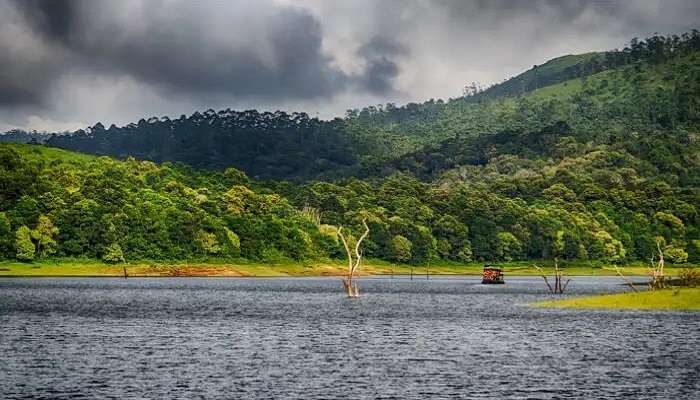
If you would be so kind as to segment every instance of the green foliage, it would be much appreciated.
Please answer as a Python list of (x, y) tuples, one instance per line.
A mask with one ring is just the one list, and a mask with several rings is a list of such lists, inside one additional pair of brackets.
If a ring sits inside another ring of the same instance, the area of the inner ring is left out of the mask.
[(622, 261), (626, 255), (626, 251), (620, 241), (612, 237), (608, 232), (601, 230), (602, 231), (595, 232), (593, 245), (591, 250), (594, 258), (601, 259), (613, 263)]
[(223, 249), (225, 254), (231, 257), (238, 257), (240, 254), (240, 239), (238, 235), (227, 227), (224, 227), (224, 235), (225, 233), (224, 241), (224, 247)]
[[(223, 110), (216, 112), (210, 109), (202, 113), (196, 112), (190, 116), (174, 119), (153, 117), (121, 127), (112, 126), (107, 130), (100, 122), (86, 131), (81, 130), (69, 135), (56, 135), (45, 140), (51, 146), (94, 154), (118, 156), (127, 154), (140, 159), (148, 159), (158, 162), (183, 162), (197, 167), (221, 169), (232, 166), (245, 171), (252, 176), (264, 178), (296, 178), (302, 176), (316, 176), (349, 166), (355, 162), (353, 146), (348, 136), (343, 134), (344, 121), (337, 119), (323, 122), (304, 113), (268, 112)], [(223, 176), (223, 182), (230, 186), (247, 184), (247, 177), (230, 168)]]
[(57, 243), (55, 239), (56, 235), (59, 233), (59, 229), (53, 225), (52, 221), (46, 215), (39, 215), (37, 226), (31, 232), (31, 239), (35, 242), (38, 255), (42, 257), (53, 254), (56, 252)]
[(677, 247), (673, 245), (668, 245), (663, 250), (664, 258), (672, 263), (679, 264), (687, 262), (688, 258), (688, 254), (683, 248)]
[(411, 251), (412, 249), (412, 244), (406, 237), (399, 235), (395, 235), (392, 239), (391, 244), (392, 256), (393, 260), (404, 263), (409, 261), (412, 257)]
[(696, 262), (700, 261), (700, 239), (694, 239), (690, 241), (690, 245), (688, 247), (689, 251), (688, 252), (689, 255), (688, 260), (691, 262)]
[[(121, 128), (92, 127), (91, 131), (47, 140), (52, 145), (98, 154), (128, 155), (167, 162), (160, 164), (128, 158), (123, 161), (74, 153), (44, 146), (0, 145), (0, 257), (68, 256), (99, 258), (118, 245), (127, 259), (181, 260), (193, 257), (235, 257), (271, 261), (344, 256), (335, 227), (344, 225), (350, 233), (359, 230), (364, 217), (372, 231), (363, 246), (365, 256), (421, 264), (435, 257), (463, 263), (474, 260), (581, 259), (614, 263), (649, 259), (660, 244), (670, 262), (700, 261), (700, 227), (697, 206), (700, 202), (700, 57), (697, 31), (683, 36), (632, 41), (624, 51), (560, 57), (530, 70), (509, 81), (469, 97), (418, 104), (375, 106), (349, 112), (345, 120), (319, 121), (300, 114), (211, 111), (176, 120), (150, 119)], [(256, 178), (290, 178), (297, 182), (262, 180)], [(201, 169), (169, 161), (185, 161)]]
[(219, 254), (222, 250), (214, 233), (210, 233), (200, 230), (196, 235), (195, 240), (200, 248), (204, 255), (214, 255)]
[(124, 256), (122, 249), (120, 245), (116, 243), (112, 243), (106, 247), (103, 255), (102, 260), (107, 263), (112, 264), (123, 262), (125, 261)]
[(522, 244), (514, 235), (509, 232), (499, 232), (497, 235), (498, 243), (497, 243), (495, 256), (497, 260), (510, 261), (517, 259), (521, 256), (522, 248)]
[(679, 273), (680, 286), (693, 287), (700, 285), (700, 270), (696, 268), (687, 267), (682, 269)]
[(14, 250), (14, 237), (11, 226), (11, 222), (4, 212), (0, 212), (0, 258), (8, 258), (13, 256)]
[(16, 239), (15, 243), (16, 251), (16, 258), (21, 261), (30, 261), (34, 259), (35, 255), (35, 246), (32, 240), (31, 235), (31, 231), (28, 227), (24, 225), (17, 229), (16, 234)]

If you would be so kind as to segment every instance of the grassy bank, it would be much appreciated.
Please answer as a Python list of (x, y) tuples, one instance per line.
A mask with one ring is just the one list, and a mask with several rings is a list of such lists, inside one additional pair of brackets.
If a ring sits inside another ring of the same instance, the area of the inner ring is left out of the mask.
[[(116, 265), (106, 264), (96, 260), (82, 259), (48, 259), (30, 263), (7, 261), (0, 262), (0, 276), (123, 276), (124, 266), (130, 276), (258, 276), (262, 277), (277, 276), (328, 276), (341, 275), (346, 271), (347, 265), (339, 260), (296, 262), (257, 263), (244, 260), (207, 260), (186, 262), (138, 262)], [(395, 265), (385, 261), (369, 259), (361, 266), (361, 275), (411, 274), (411, 265)], [(432, 265), (428, 268), (430, 275), (480, 275), (484, 263), (460, 264), (441, 263), (437, 265)], [(597, 265), (566, 265), (565, 270), (567, 275), (592, 276), (606, 276), (617, 275), (611, 266)], [(531, 262), (514, 262), (498, 264), (505, 269), (506, 276), (521, 275), (540, 275)], [(629, 276), (646, 274), (646, 267), (639, 265), (624, 266), (624, 273)], [(417, 266), (412, 269), (416, 275), (425, 275), (427, 266)], [(549, 274), (553, 271), (553, 267), (545, 262), (540, 263)], [(671, 276), (676, 275), (677, 268), (668, 268), (667, 273)]]
[(532, 305), (539, 307), (569, 308), (620, 309), (677, 310), (700, 310), (700, 288), (681, 288), (679, 289), (670, 289), (657, 291), (637, 292), (631, 292), (619, 294), (603, 295), (584, 297), (562, 300), (540, 302)]

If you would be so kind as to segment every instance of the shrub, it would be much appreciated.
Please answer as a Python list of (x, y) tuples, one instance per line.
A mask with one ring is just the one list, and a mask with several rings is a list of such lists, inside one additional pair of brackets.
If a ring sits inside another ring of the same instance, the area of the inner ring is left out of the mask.
[(35, 246), (32, 240), (31, 235), (31, 231), (28, 227), (24, 225), (17, 229), (16, 234), (16, 239), (15, 243), (16, 251), (16, 256), (18, 260), (25, 261), (30, 261), (34, 259), (35, 253)]
[(696, 287), (700, 282), (700, 270), (691, 267), (687, 267), (682, 269), (679, 273), (680, 282), (680, 286)]
[(113, 243), (106, 248), (102, 258), (105, 263), (114, 264), (125, 261), (122, 249), (120, 245), (116, 243)]

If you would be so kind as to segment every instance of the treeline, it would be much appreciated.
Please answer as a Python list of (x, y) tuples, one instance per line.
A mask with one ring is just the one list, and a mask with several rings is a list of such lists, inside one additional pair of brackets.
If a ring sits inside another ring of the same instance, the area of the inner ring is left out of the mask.
[[(43, 143), (50, 138), (52, 134), (44, 132), (31, 131), (31, 132), (26, 131), (17, 129), (13, 129), (2, 134), (0, 134), (0, 142), (5, 143), (34, 143), (39, 144)], [(68, 132), (64, 133), (68, 135)]]
[[(419, 181), (410, 174), (395, 173), (384, 180), (360, 181), (352, 180), (340, 185), (321, 182), (308, 185), (300, 191), (293, 189), (287, 192), (296, 205), (307, 204), (323, 210), (323, 221), (332, 224), (357, 222), (362, 215), (370, 220), (372, 245), (366, 250), (374, 256), (396, 260), (398, 252), (393, 246), (396, 235), (407, 238), (412, 247), (412, 262), (425, 262), (433, 250), (438, 257), (453, 260), (512, 260), (551, 258), (624, 262), (632, 260), (648, 260), (659, 242), (668, 260), (675, 262), (700, 261), (700, 235), (696, 205), (700, 203), (697, 183), (687, 188), (676, 187), (679, 177), (673, 173), (661, 174), (652, 163), (634, 156), (622, 146), (579, 142), (556, 127), (531, 136), (534, 143), (522, 149), (511, 135), (499, 136), (496, 147), (486, 148), (472, 147), (463, 152), (441, 154), (443, 159), (428, 157), (411, 166), (421, 171), (431, 170), (429, 163), (461, 156), (472, 157), (476, 162), (450, 169), (430, 184)], [(649, 140), (653, 143), (679, 142), (678, 148), (688, 146), (679, 157), (691, 163), (687, 168), (698, 173), (698, 144), (685, 137), (662, 137)], [(537, 150), (542, 157), (530, 157)], [(547, 152), (539, 152), (541, 147), (548, 147)]]
[(101, 258), (108, 261), (148, 259), (157, 260), (179, 260), (209, 257), (233, 258), (238, 257), (269, 261), (287, 257), (299, 260), (327, 255), (335, 249), (335, 236), (323, 233), (307, 218), (277, 194), (251, 188), (249, 179), (241, 172), (232, 168), (220, 171), (193, 171), (191, 167), (166, 163), (160, 166), (151, 162), (134, 160), (118, 161), (105, 157), (91, 158), (38, 146), (24, 145), (20, 146), (0, 145), (0, 253), (3, 258), (14, 258), (27, 261), (51, 255), (60, 256)]
[[(635, 173), (645, 162), (608, 146), (594, 146), (578, 143), (574, 153), (555, 161), (535, 160), (502, 154), (479, 166), (465, 166), (432, 183), (422, 182), (410, 175), (395, 174), (383, 180), (349, 180), (342, 182), (311, 182), (301, 186), (282, 182), (254, 182), (238, 170), (198, 171), (183, 165), (132, 160), (118, 161), (104, 157), (89, 159), (39, 146), (0, 146), (0, 184), (3, 188), (0, 206), (0, 249), (2, 257), (30, 260), (48, 256), (92, 257), (111, 262), (126, 260), (178, 260), (213, 257), (268, 261), (343, 257), (335, 232), (339, 225), (358, 232), (361, 220), (366, 218), (372, 232), (364, 247), (366, 256), (419, 264), (438, 258), (453, 261), (559, 258), (623, 263), (633, 260), (647, 260), (659, 242), (669, 262), (699, 261), (698, 191), (678, 189), (661, 180), (647, 179)], [(571, 138), (563, 136), (554, 147), (565, 149), (572, 146)]]
[[(700, 56), (697, 30), (678, 39), (655, 37), (631, 43), (618, 67), (548, 86), (524, 95), (478, 102), (465, 100), (434, 101), (398, 107), (392, 104), (351, 111), (344, 120), (320, 121), (305, 114), (210, 111), (176, 119), (153, 118), (123, 127), (97, 125), (73, 135), (54, 136), (47, 142), (51, 146), (119, 157), (124, 161), (61, 151), (47, 146), (0, 145), (0, 257), (27, 260), (53, 255), (99, 258), (112, 262), (123, 260), (177, 260), (212, 257), (271, 261), (283, 259), (299, 260), (343, 256), (335, 234), (338, 225), (355, 231), (366, 218), (372, 232), (364, 245), (366, 256), (419, 264), (435, 259), (459, 261), (557, 258), (622, 263), (634, 260), (647, 261), (659, 244), (670, 262), (700, 261), (700, 236), (697, 206), (700, 202)], [(559, 59), (558, 69), (569, 61)]]
[(700, 71), (699, 53), (700, 33), (696, 30), (679, 36), (654, 36), (641, 41), (635, 39), (621, 51), (559, 57), (468, 99), (436, 100), (399, 106), (393, 104), (370, 106), (360, 110), (349, 110), (345, 118), (322, 121), (302, 113), (211, 110), (174, 119), (154, 117), (121, 127), (97, 125), (69, 134), (58, 134), (48, 138), (39, 134), (16, 132), (1, 136), (0, 141), (46, 140), (50, 146), (93, 154), (125, 158), (129, 156), (158, 162), (179, 161), (200, 168), (239, 168), (253, 178), (301, 180), (328, 179), (355, 175), (361, 170), (370, 171), (425, 146), (437, 147), (444, 141), (459, 137), (506, 132), (535, 132), (560, 121), (566, 122), (576, 136), (602, 142), (619, 133), (693, 129), (700, 118)]
[(119, 127), (113, 125), (106, 129), (100, 122), (91, 128), (66, 135), (55, 135), (47, 140), (47, 145), (86, 153), (124, 158), (129, 156), (158, 162), (169, 161), (180, 161), (199, 168), (224, 168), (232, 166), (245, 171), (252, 177), (282, 179), (316, 177), (335, 172), (355, 163), (354, 146), (349, 136), (345, 134), (343, 120), (321, 121), (304, 113), (266, 112), (261, 113), (253, 110), (240, 112), (228, 109), (217, 112), (209, 110), (172, 120), (167, 117), (142, 119), (137, 123)]
[(600, 72), (633, 64), (646, 63), (657, 64), (695, 52), (700, 51), (700, 31), (695, 30), (679, 35), (662, 36), (657, 34), (644, 39), (633, 38), (627, 46), (620, 50), (565, 56), (549, 61), (542, 65), (536, 65), (531, 69), (505, 82), (490, 87), (469, 97), (469, 101), (482, 101), (499, 97), (520, 95), (546, 86), (572, 79), (586, 77)]

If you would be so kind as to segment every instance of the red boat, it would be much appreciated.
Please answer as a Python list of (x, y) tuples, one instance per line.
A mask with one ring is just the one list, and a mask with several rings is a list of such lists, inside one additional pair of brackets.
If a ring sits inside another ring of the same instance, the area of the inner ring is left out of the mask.
[(490, 265), (485, 265), (482, 272), (482, 284), (504, 284), (503, 274), (503, 270), (498, 267)]

